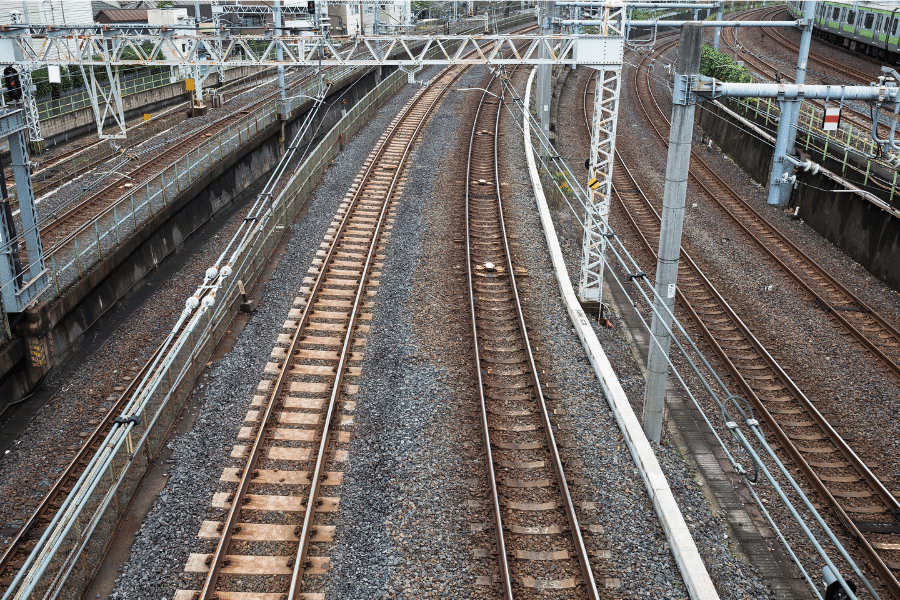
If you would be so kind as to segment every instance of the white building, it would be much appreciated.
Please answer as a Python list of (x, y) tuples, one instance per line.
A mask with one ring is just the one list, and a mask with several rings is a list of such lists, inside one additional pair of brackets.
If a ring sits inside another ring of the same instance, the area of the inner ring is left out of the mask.
[(351, 2), (336, 4), (328, 4), (327, 8), (331, 26), (335, 33), (345, 33), (349, 35), (355, 35), (361, 33), (372, 35), (376, 21), (382, 29), (388, 28), (392, 29), (410, 24), (411, 8), (411, 2), (407, 0), (395, 0), (386, 2)]
[(22, 18), (22, 22), (29, 23), (85, 24), (93, 23), (93, 19), (90, 0), (0, 0), (0, 24), (4, 25), (12, 23), (11, 13), (18, 13)]

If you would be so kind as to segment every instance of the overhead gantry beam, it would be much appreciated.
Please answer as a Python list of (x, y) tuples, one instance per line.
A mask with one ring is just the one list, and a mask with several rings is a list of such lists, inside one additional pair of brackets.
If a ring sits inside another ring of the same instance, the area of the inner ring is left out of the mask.
[[(244, 35), (238, 36), (195, 34), (161, 28), (156, 32), (65, 30), (13, 35), (7, 27), (0, 27), (0, 47), (12, 45), (18, 64), (36, 68), (50, 64), (77, 64), (87, 66), (135, 66), (139, 65), (204, 66), (361, 66), (458, 64), (463, 65), (529, 65), (620, 64), (624, 38), (617, 35), (407, 35), (365, 36), (352, 39), (331, 39), (316, 35)], [(437, 52), (431, 56), (425, 56), (437, 47)], [(284, 59), (278, 59), (279, 49)]]

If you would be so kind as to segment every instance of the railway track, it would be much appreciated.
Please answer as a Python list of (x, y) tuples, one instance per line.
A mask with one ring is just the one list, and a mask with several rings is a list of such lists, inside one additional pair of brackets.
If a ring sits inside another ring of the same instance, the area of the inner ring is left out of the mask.
[[(853, 80), (862, 85), (867, 85), (880, 74), (880, 68), (873, 74), (851, 68), (840, 62), (817, 53), (811, 46), (809, 57), (810, 62), (815, 62), (825, 67), (826, 71), (838, 73)], [(780, 45), (795, 53), (799, 52), (799, 44), (793, 41), (777, 28), (764, 28), (765, 32)], [(769, 10), (763, 14), (760, 20), (775, 20), (776, 15), (787, 11), (783, 5), (773, 10)], [(839, 48), (843, 51), (879, 66), (887, 64), (867, 56), (853, 52), (849, 52), (845, 49)], [(812, 42), (827, 43), (823, 40), (814, 36)], [(786, 18), (791, 19), (788, 13)]]
[[(45, 246), (49, 248), (63, 240), (82, 225), (104, 210), (113, 202), (122, 196), (135, 182), (139, 183), (162, 170), (170, 164), (184, 157), (203, 139), (223, 130), (277, 96), (277, 90), (259, 99), (255, 100), (235, 111), (201, 127), (174, 143), (166, 146), (163, 150), (144, 160), (84, 200), (66, 208), (41, 226), (41, 236)], [(309, 73), (297, 75), (288, 85), (297, 85), (313, 76)]]
[[(764, 423), (782, 449), (801, 471), (822, 505), (826, 506), (842, 525), (891, 597), (900, 599), (900, 503), (865, 463), (839, 435), (772, 357), (716, 290), (687, 253), (682, 249), (678, 278), (677, 300), (695, 325), (733, 384), (752, 404), (760, 421)], [(617, 154), (613, 177), (616, 199), (646, 253), (655, 261), (659, 232), (659, 215)], [(649, 93), (648, 83), (642, 72), (646, 66), (643, 62), (635, 74), (635, 88), (642, 107), (650, 112), (640, 96)], [(736, 194), (725, 188), (717, 190), (720, 195)], [(584, 110), (586, 126), (589, 118), (586, 103)], [(656, 128), (655, 117), (652, 113), (647, 115)], [(789, 254), (786, 246), (778, 254)], [(587, 102), (588, 86), (582, 98)], [(693, 155), (692, 166), (700, 161)], [(734, 213), (728, 213), (737, 222)]]
[[(723, 34), (723, 42), (734, 54), (736, 58), (744, 61), (773, 83), (777, 79), (790, 83), (794, 83), (793, 69), (786, 70), (784, 65), (778, 66), (747, 50), (738, 39), (737, 28), (726, 28)], [(817, 62), (825, 66), (828, 71), (838, 73), (862, 85), (867, 85), (878, 76), (849, 68), (810, 51), (810, 62)], [(842, 118), (850, 121), (860, 130), (868, 130), (871, 126), (871, 117), (847, 105)], [(776, 42), (794, 53), (799, 52), (799, 46), (790, 41), (778, 28), (766, 28), (765, 32), (770, 35)], [(764, 12), (763, 8), (756, 12), (748, 12), (739, 16), (738, 20), (757, 18), (761, 20), (771, 20), (782, 8), (772, 11)], [(882, 123), (878, 125), (880, 135), (888, 136), (890, 127)], [(820, 110), (824, 110), (824, 103), (820, 100), (807, 100)], [(758, 17), (761, 11), (763, 16)]]
[(0, 559), (0, 591), (5, 590), (12, 581), (19, 567), (30, 552), (72, 488), (79, 478), (92, 457), (105, 439), (116, 417), (131, 398), (137, 386), (146, 373), (149, 366), (164, 348), (160, 347), (147, 361), (141, 370), (133, 375), (128, 384), (115, 399), (113, 403), (96, 422), (92, 423), (94, 428), (81, 445), (68, 447), (67, 452), (75, 455), (65, 466), (62, 473), (24, 522), (22, 526), (6, 547)]
[[(704, 160), (701, 154), (692, 151), (690, 178), (703, 190), (710, 201), (715, 203), (781, 270), (794, 280), (829, 317), (875, 358), (881, 366), (900, 379), (900, 332), (880, 314), (849, 290), (826, 269), (820, 266), (774, 227), (767, 219), (726, 184)], [(663, 143), (667, 143), (668, 119), (650, 89), (649, 73), (639, 68), (635, 73), (634, 85), (636, 96), (656, 135)]]
[(13, 580), (19, 569), (38, 541), (45, 530), (99, 448), (119, 414), (131, 398), (150, 365), (163, 349), (161, 346), (150, 358), (141, 370), (133, 375), (127, 386), (115, 399), (113, 404), (98, 421), (84, 444), (70, 446), (67, 451), (75, 454), (63, 470), (62, 474), (50, 488), (7, 546), (0, 560), (0, 593), (5, 592)]
[(554, 436), (519, 298), (505, 227), (499, 177), (498, 148), (500, 113), (504, 97), (496, 77), (481, 100), (472, 127), (468, 156), (466, 198), (466, 249), (471, 321), (475, 355), (479, 409), (487, 471), (488, 493), (492, 506), (495, 549), (500, 568), (499, 581), (506, 599), (533, 593), (598, 598), (598, 591)]
[(224, 512), (222, 520), (203, 522), (199, 536), (217, 541), (214, 553), (192, 553), (184, 570), (204, 576), (200, 590), (180, 590), (175, 599), (229, 597), (238, 592), (294, 598), (303, 590), (304, 578), (325, 573), (330, 565), (319, 544), (332, 540), (334, 528), (321, 523), (325, 513), (336, 510), (340, 499), (323, 495), (325, 490), (342, 482), (341, 464), (346, 460), (354, 402), (348, 399), (357, 390), (350, 380), (359, 376), (372, 298), (376, 293), (383, 255), (377, 254), (387, 241), (395, 202), (402, 190), (407, 159), (423, 125), (449, 85), (463, 72), (464, 67), (449, 67), (406, 105), (379, 141), (357, 177), (326, 237), (307, 283), (287, 320), (247, 418), (232, 456), (244, 465), (239, 468), (226, 468), (221, 478), (223, 490), (214, 496), (212, 506)]

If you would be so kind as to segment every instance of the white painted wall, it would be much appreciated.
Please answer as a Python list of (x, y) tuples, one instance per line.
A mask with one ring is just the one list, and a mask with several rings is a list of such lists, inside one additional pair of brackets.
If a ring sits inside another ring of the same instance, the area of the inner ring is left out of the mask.
[(15, 11), (23, 14), (25, 22), (38, 23), (47, 22), (61, 24), (89, 24), (93, 22), (90, 0), (0, 0), (0, 24), (11, 24), (10, 13)]

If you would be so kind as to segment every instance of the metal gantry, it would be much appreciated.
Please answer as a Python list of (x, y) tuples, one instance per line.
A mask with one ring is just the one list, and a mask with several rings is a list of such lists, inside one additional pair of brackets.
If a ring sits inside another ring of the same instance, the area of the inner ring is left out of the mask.
[(612, 171), (615, 153), (615, 145), (621, 76), (621, 66), (615, 67), (597, 67), (590, 152), (590, 178), (598, 182), (591, 188), (584, 226), (582, 261), (579, 289), (580, 300), (587, 303), (602, 302), (603, 274), (609, 229), (607, 224), (612, 190)]
[[(16, 194), (22, 231), (18, 235), (10, 211), (0, 209), (0, 297), (5, 312), (21, 312), (35, 301), (49, 284), (49, 275), (45, 267), (43, 250), (38, 225), (37, 213), (31, 186), (31, 168), (25, 135), (26, 125), (24, 109), (0, 109), (0, 135), (7, 138), (16, 187)], [(28, 260), (27, 270), (22, 268), (19, 253), (19, 238), (23, 238)]]

